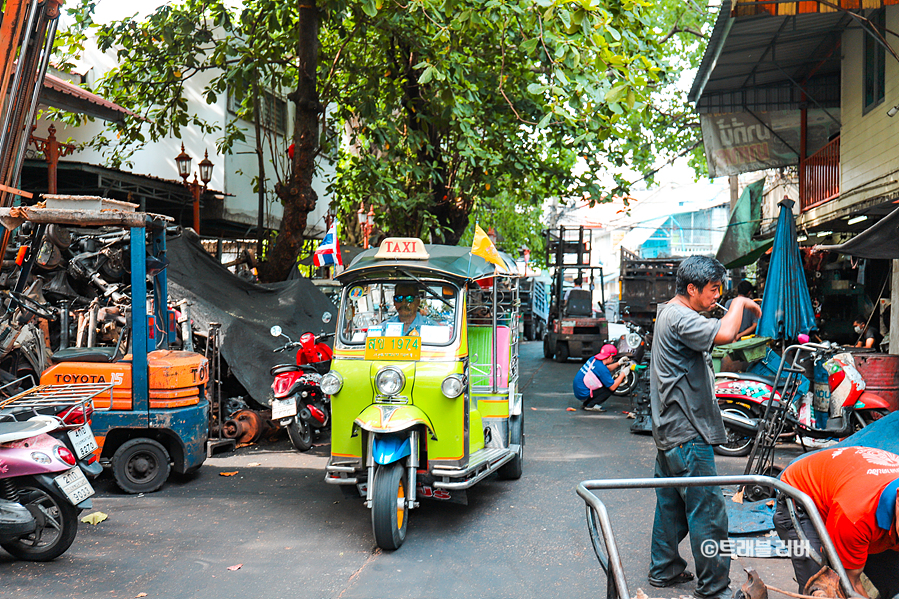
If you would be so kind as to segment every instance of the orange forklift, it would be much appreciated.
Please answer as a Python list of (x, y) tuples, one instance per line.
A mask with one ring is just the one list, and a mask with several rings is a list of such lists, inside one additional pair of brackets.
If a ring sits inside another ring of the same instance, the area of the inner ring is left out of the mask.
[[(90, 425), (98, 447), (96, 453), (103, 464), (111, 467), (117, 485), (126, 493), (145, 493), (159, 490), (171, 472), (188, 473), (197, 470), (205, 460), (209, 421), (209, 404), (205, 395), (210, 372), (205, 356), (193, 352), (169, 350), (169, 341), (175, 332), (175, 315), (168, 307), (165, 249), (166, 217), (144, 213), (113, 210), (72, 210), (19, 207), (0, 209), (0, 220), (12, 211), (38, 225), (34, 247), (39, 247), (42, 228), (51, 223), (67, 226), (124, 226), (130, 230), (130, 277), (131, 299), (129, 320), (115, 347), (74, 347), (61, 349), (51, 356), (52, 365), (41, 374), (40, 385), (54, 387), (82, 383), (113, 383), (112, 395), (103, 394), (94, 399), (95, 408)], [(14, 291), (13, 298), (18, 299), (23, 295)], [(29, 303), (18, 302), (27, 309)], [(25, 274), (31, 268), (25, 263)]]

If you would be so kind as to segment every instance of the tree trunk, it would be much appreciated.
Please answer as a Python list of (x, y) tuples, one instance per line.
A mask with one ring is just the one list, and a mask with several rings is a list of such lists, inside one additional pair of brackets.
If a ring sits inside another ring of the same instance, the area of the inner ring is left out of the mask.
[[(413, 67), (419, 62), (419, 58), (412, 49), (404, 45), (400, 45), (400, 51), (403, 58), (403, 74), (404, 106), (409, 129), (422, 133), (428, 142), (420, 147), (417, 153), (420, 164), (436, 165), (436, 171), (430, 182), (421, 182), (422, 186), (427, 185), (427, 193), (432, 199), (432, 207), (430, 211), (435, 217), (441, 228), (430, 232), (430, 242), (456, 245), (467, 227), (469, 214), (471, 209), (471, 202), (459, 197), (454, 189), (446, 185), (452, 175), (443, 154), (442, 141), (442, 133), (439, 127), (421, 116), (429, 113), (430, 107), (423, 96), (421, 86), (418, 82), (419, 74)], [(424, 237), (427, 232), (419, 230), (414, 236)], [(420, 223), (409, 223), (421, 227)]]
[(260, 279), (264, 281), (278, 281), (286, 279), (294, 265), (302, 247), (308, 214), (315, 208), (317, 197), (312, 185), (319, 148), (319, 118), (322, 111), (317, 88), (317, 70), (319, 50), (319, 32), (320, 14), (315, 0), (298, 0), (299, 10), (297, 52), (300, 70), (297, 89), (288, 96), (296, 108), (293, 138), (294, 150), (290, 173), (287, 180), (276, 184), (275, 190), (284, 207), (279, 233), (265, 261), (260, 267)]

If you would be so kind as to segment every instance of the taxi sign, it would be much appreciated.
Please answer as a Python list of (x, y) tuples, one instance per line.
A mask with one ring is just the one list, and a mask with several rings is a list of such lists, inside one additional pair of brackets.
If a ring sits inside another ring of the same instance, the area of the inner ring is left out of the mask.
[(426, 251), (423, 241), (417, 238), (386, 238), (381, 244), (378, 251), (375, 256), (376, 259), (395, 259), (428, 260), (430, 254)]

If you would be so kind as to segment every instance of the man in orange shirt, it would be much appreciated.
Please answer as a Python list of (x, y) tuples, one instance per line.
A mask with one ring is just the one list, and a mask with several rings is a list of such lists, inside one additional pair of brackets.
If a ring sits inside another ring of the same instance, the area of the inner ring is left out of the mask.
[[(820, 451), (797, 460), (782, 473), (781, 480), (810, 496), (820, 513), (842, 563), (855, 590), (864, 597), (868, 596), (861, 582), (861, 573), (865, 573), (884, 599), (893, 598), (899, 591), (899, 478), (899, 456), (879, 449), (864, 447), (840, 447)], [(821, 568), (812, 558), (795, 551), (791, 558), (800, 592), (804, 592), (807, 581)], [(781, 539), (794, 542), (799, 540), (785, 501), (779, 497), (774, 518), (775, 527)], [(822, 544), (810, 520), (797, 502), (797, 521), (813, 549), (823, 556)]]

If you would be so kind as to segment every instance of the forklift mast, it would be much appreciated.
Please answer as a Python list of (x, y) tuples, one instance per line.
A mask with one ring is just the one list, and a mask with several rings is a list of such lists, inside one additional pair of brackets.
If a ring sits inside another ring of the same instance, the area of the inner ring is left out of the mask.
[(17, 189), (44, 78), (51, 54), (61, 7), (63, 0), (7, 0), (0, 21), (0, 207), (11, 206), (16, 196), (30, 198), (31, 194)]

